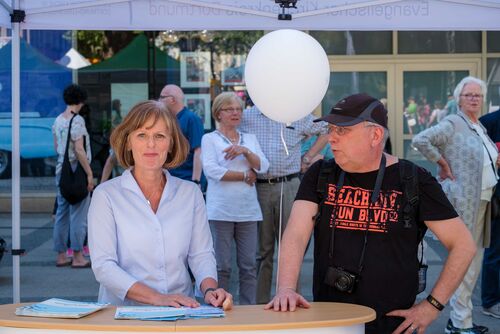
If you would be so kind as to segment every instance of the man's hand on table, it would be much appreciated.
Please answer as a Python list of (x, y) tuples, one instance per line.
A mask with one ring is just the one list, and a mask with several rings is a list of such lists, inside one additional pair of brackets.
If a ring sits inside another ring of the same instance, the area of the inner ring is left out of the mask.
[(273, 299), (269, 303), (265, 305), (264, 309), (267, 310), (273, 309), (275, 311), (295, 311), (297, 306), (305, 308), (309, 308), (310, 304), (304, 297), (297, 293), (294, 289), (290, 288), (281, 288)]

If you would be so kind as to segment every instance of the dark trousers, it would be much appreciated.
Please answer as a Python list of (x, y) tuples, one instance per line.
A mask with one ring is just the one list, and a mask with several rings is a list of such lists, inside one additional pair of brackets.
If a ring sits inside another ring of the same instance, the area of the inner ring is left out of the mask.
[(500, 302), (500, 281), (499, 277), (500, 269), (500, 218), (491, 221), (491, 236), (490, 247), (485, 249), (484, 254), (482, 270), (481, 295), (482, 303), (482, 307), (489, 308)]

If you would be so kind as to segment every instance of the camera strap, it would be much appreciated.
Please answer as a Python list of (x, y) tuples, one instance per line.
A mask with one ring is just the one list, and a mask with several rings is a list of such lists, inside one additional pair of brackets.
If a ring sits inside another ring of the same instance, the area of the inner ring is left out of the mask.
[[(383, 179), (385, 173), (386, 163), (386, 158), (384, 153), (382, 155), (376, 179), (375, 184), (370, 201), (368, 205), (368, 210), (366, 226), (364, 237), (363, 247), (361, 252), (360, 259), (358, 265), (358, 275), (362, 273), (364, 258), (368, 241), (368, 235), (370, 223), (370, 218), (374, 215), (370, 215), (372, 206), (375, 204), (379, 196)], [(330, 262), (333, 257), (337, 213), (338, 209), (338, 205), (336, 205), (332, 213), (332, 219), (333, 223), (331, 236), (330, 241), (329, 254)], [(345, 177), (345, 171), (342, 170), (337, 183), (337, 188), (335, 194), (335, 198), (334, 202), (336, 203), (341, 189), (343, 185)]]

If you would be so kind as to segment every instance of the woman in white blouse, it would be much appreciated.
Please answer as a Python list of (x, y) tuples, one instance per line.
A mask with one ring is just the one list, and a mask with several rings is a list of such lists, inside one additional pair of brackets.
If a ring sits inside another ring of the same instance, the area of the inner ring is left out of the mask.
[(196, 281), (196, 288), (203, 293), (205, 302), (217, 306), (232, 298), (225, 290), (217, 287), (215, 258), (202, 194), (196, 185), (170, 175), (166, 168), (172, 168), (182, 164), (187, 155), (188, 145), (179, 128), (175, 117), (169, 113), (161, 103), (154, 101), (147, 101), (136, 104), (111, 136), (111, 144), (121, 165), (128, 169), (120, 176), (100, 185), (94, 192), (88, 216), (89, 226), (89, 239), (93, 271), (100, 285), (99, 302), (106, 302), (116, 305), (133, 305), (142, 304), (195, 307), (199, 305), (194, 298), (193, 285), (188, 271), (190, 267)]
[(229, 288), (231, 268), (231, 249), (233, 238), (236, 242), (237, 262), (239, 270), (239, 304), (255, 304), (256, 298), (256, 262), (255, 258), (257, 241), (257, 222), (262, 220), (262, 213), (258, 202), (256, 189), (254, 185), (256, 178), (256, 173), (265, 173), (269, 167), (269, 163), (262, 151), (255, 135), (238, 131), (242, 115), (243, 102), (234, 92), (224, 92), (217, 96), (213, 102), (212, 115), (219, 124), (218, 129), (211, 133), (204, 135), (202, 139), (202, 164), (204, 173), (208, 179), (207, 198), (207, 213), (214, 238), (218, 277), (220, 286), (225, 289)]

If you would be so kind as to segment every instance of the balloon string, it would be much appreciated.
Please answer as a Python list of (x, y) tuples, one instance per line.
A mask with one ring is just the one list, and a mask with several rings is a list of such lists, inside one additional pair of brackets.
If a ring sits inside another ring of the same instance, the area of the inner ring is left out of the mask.
[[(284, 186), (284, 182), (282, 179), (281, 186), (280, 195), (279, 216), (279, 220), (278, 243), (278, 255), (277, 268), (276, 287), (275, 296), (278, 292), (279, 286), (279, 280), (280, 258), (281, 248), (282, 226), (282, 222), (283, 216), (282, 218), (283, 210), (283, 198)], [(282, 124), (281, 131), (281, 138), (286, 154), (289, 155), (289, 153), (286, 142), (284, 138), (284, 132), (285, 126), (286, 125)]]
[(279, 290), (279, 283), (280, 263), (281, 246), (282, 228), (282, 223), (283, 203), (284, 182), (282, 179), (281, 184), (280, 196), (279, 215), (279, 222), (278, 241), (277, 268), (276, 287), (275, 294), (276, 296)]
[(286, 142), (284, 138), (284, 124), (282, 124), (281, 129), (281, 140), (283, 144), (286, 154), (287, 155), (289, 155), (289, 153)]

